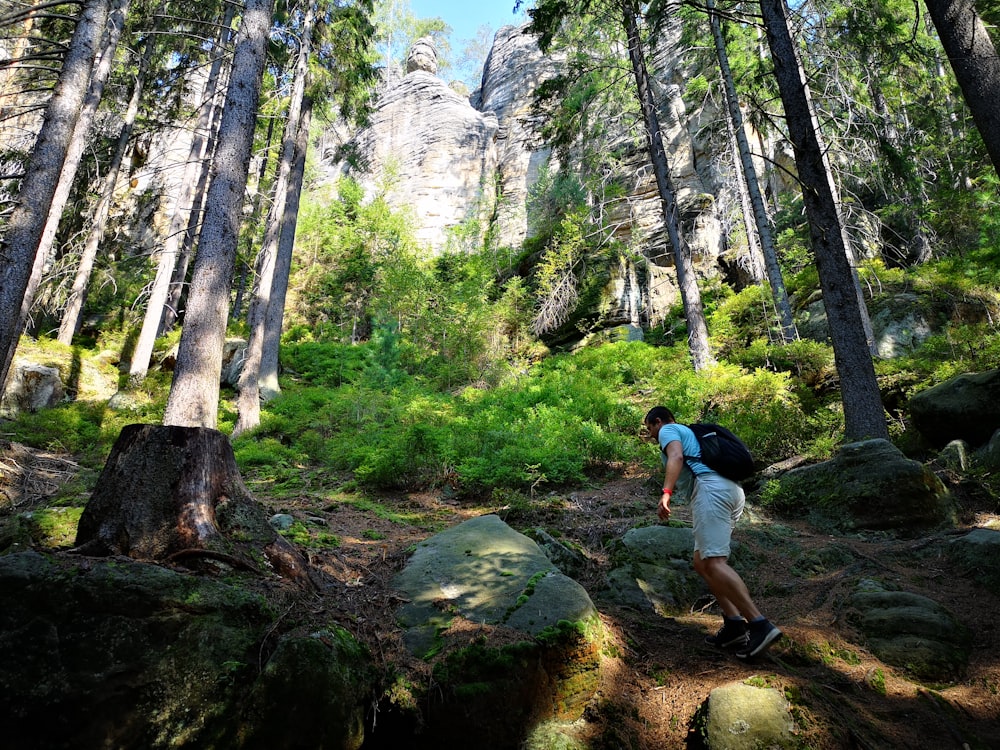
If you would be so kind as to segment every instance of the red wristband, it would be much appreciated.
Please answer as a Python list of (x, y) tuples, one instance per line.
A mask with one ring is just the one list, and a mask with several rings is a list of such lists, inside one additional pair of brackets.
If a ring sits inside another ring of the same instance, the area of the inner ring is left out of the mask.
[(663, 488), (663, 494), (672, 495), (672, 490), (671, 490), (667, 488)]

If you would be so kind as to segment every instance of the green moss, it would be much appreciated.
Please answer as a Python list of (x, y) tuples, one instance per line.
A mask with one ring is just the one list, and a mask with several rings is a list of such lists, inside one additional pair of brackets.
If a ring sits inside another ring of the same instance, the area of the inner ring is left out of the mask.
[(603, 629), (599, 618), (595, 616), (587, 620), (577, 621), (560, 620), (554, 626), (550, 626), (544, 629), (536, 636), (536, 640), (540, 643), (547, 646), (556, 646), (566, 644), (573, 644), (581, 642), (600, 642)]
[(887, 691), (884, 671), (879, 667), (877, 667), (867, 673), (865, 677), (866, 684), (873, 690), (880, 695), (885, 696)]
[(316, 528), (312, 528), (300, 521), (295, 521), (289, 528), (278, 532), (294, 544), (307, 548), (318, 549), (330, 549), (340, 547), (341, 541), (339, 537), (327, 531)]
[(49, 548), (62, 548), (72, 546), (75, 542), (79, 521), (83, 511), (83, 507), (57, 507), (38, 510), (23, 515), (28, 525), (32, 539), (39, 546)]

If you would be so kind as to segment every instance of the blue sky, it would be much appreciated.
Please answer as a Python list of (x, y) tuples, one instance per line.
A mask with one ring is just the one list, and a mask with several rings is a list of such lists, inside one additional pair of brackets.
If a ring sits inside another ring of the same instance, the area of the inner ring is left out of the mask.
[[(453, 28), (453, 33), (451, 38), (456, 45), (461, 40), (474, 38), (477, 28), (484, 24), (490, 25), (494, 32), (505, 25), (522, 23), (523, 9), (515, 16), (513, 12), (515, 0), (410, 0), (411, 11), (419, 18), (440, 17)], [(522, 4), (522, 8), (530, 7), (534, 4), (529, 0)]]

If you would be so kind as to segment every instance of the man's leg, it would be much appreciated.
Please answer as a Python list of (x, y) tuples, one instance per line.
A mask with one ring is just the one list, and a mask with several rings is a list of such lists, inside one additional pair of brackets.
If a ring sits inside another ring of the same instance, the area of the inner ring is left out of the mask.
[(693, 565), (696, 571), (705, 581), (726, 617), (738, 617), (742, 615), (748, 622), (758, 618), (762, 615), (752, 600), (745, 584), (737, 572), (729, 565), (726, 557), (712, 557), (702, 558), (699, 551), (695, 551)]
[(742, 615), (748, 622), (760, 617), (760, 611), (750, 597), (750, 593), (739, 574), (730, 567), (728, 559), (724, 557), (702, 557), (700, 551), (694, 550), (694, 570), (702, 577), (718, 603), (726, 617), (738, 617)]
[(723, 628), (717, 635), (706, 638), (708, 642), (722, 646), (727, 639), (736, 645), (737, 640), (726, 635), (729, 622), (742, 621), (745, 617), (747, 635), (736, 652), (736, 656), (743, 659), (749, 659), (761, 653), (772, 643), (782, 636), (782, 632), (762, 615), (750, 597), (747, 587), (737, 572), (728, 565), (727, 557), (702, 558), (696, 550), (694, 561), (695, 570), (703, 577), (723, 611), (726, 619)]

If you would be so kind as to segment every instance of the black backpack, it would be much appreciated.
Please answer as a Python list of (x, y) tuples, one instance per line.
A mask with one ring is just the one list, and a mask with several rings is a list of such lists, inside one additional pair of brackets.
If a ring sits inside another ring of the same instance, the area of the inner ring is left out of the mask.
[[(698, 460), (722, 476), (734, 481), (740, 481), (748, 478), (754, 474), (754, 461), (750, 450), (736, 435), (726, 428), (713, 423), (695, 423), (687, 425), (694, 433), (701, 448), (701, 456)], [(691, 459), (696, 457), (685, 456), (685, 459)]]

